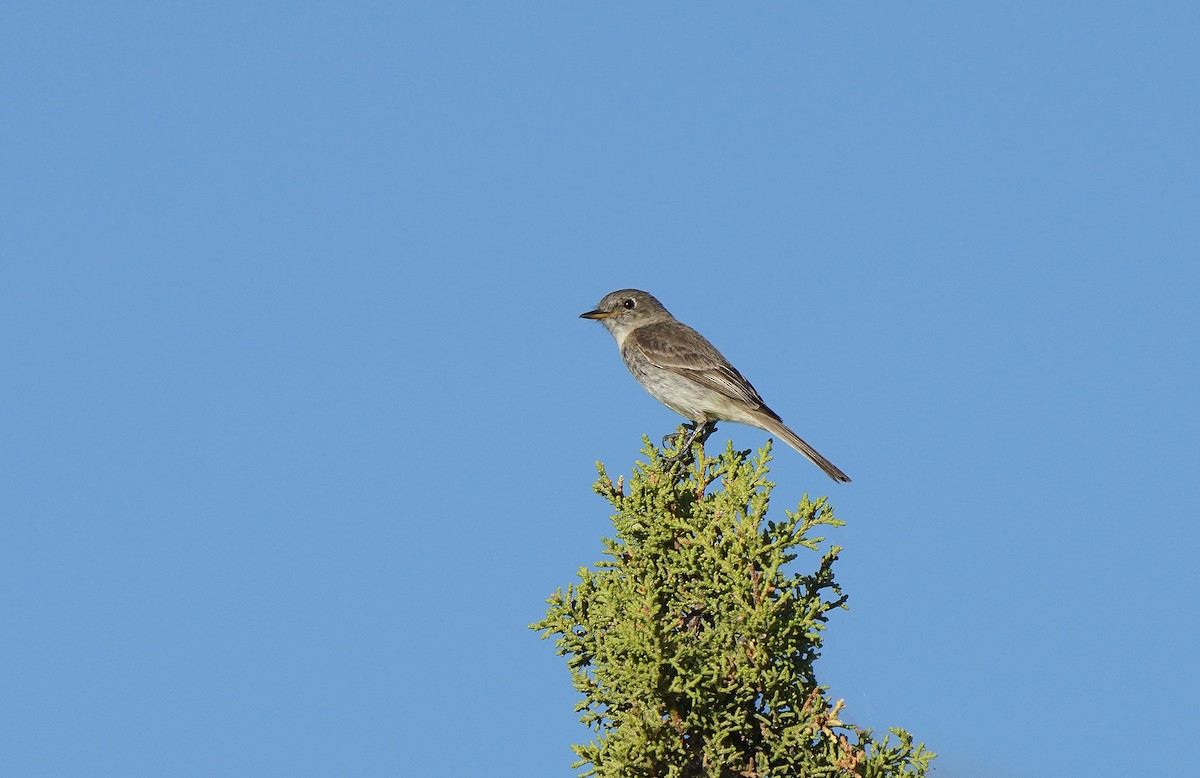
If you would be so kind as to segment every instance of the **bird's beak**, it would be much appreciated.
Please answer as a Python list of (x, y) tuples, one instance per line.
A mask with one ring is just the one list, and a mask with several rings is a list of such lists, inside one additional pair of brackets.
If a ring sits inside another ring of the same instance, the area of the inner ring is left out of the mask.
[(614, 312), (604, 312), (597, 309), (580, 314), (580, 318), (599, 320), (607, 318), (613, 315)]

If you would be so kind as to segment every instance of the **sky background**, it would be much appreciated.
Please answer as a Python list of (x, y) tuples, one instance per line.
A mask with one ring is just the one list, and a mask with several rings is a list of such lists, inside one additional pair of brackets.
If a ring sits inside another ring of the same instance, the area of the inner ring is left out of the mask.
[[(585, 741), (565, 663), (530, 629), (550, 593), (600, 557), (610, 507), (591, 492), (596, 460), (629, 474), (645, 433), (657, 440), (680, 420), (635, 385), (606, 331), (576, 317), (614, 288), (642, 287), (715, 343), (801, 435), (855, 479), (843, 487), (786, 447), (775, 452), (775, 510), (827, 493), (848, 526), (833, 533), (850, 610), (832, 618), (819, 675), (860, 726), (904, 726), (936, 753), (940, 778), (1181, 775), (1195, 769), (1200, 519), (1200, 6), (1190, 2), (832, 3), (30, 3), (0, 5), (0, 700), (0, 772), (12, 776), (571, 776), (569, 743)], [(757, 448), (767, 434), (726, 424), (713, 441)]]

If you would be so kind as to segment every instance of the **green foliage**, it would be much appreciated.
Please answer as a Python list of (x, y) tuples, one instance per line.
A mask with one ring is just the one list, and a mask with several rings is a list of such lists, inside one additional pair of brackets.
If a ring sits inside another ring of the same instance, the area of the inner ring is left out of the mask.
[[(812, 672), (829, 612), (845, 606), (846, 598), (833, 577), (839, 546), (820, 551), (823, 538), (810, 535), (820, 525), (841, 526), (824, 498), (803, 501), (779, 523), (765, 519), (772, 485), (768, 480), (769, 445), (754, 458), (729, 446), (720, 457), (707, 458), (700, 443), (689, 466), (674, 462), (646, 440), (647, 463), (639, 462), (629, 483), (611, 481), (601, 464), (595, 490), (614, 506), (615, 538), (603, 540), (605, 558), (592, 569), (580, 569), (579, 582), (551, 595), (545, 618), (530, 627), (556, 639), (558, 653), (566, 657), (577, 690), (585, 696), (575, 708), (597, 735), (591, 743), (574, 746), (584, 776), (660, 778), (826, 776), (922, 776), (933, 756), (901, 729), (892, 729), (895, 741), (841, 721), (843, 702), (832, 703)], [(793, 572), (791, 563), (802, 553), (820, 561), (812, 572)]]

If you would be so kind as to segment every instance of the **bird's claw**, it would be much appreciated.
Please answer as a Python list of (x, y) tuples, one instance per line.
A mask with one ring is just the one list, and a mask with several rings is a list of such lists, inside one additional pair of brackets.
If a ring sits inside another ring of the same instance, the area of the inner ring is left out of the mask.
[(692, 460), (694, 456), (693, 451), (693, 444), (698, 441), (702, 444), (716, 429), (716, 424), (712, 422), (684, 424), (685, 432), (664, 436), (662, 443), (664, 449), (676, 447), (675, 453), (663, 459), (668, 463), (673, 465)]

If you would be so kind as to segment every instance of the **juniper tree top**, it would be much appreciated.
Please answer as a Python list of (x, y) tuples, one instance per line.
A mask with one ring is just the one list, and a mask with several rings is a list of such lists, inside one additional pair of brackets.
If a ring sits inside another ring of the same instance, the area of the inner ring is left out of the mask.
[(551, 595), (546, 616), (531, 627), (556, 638), (557, 652), (566, 658), (576, 688), (583, 696), (576, 709), (595, 734), (592, 742), (573, 746), (585, 776), (658, 778), (924, 775), (933, 756), (900, 728), (878, 741), (871, 731), (845, 722), (842, 701), (832, 702), (813, 673), (829, 613), (845, 606), (847, 598), (835, 581), (833, 567), (841, 548), (822, 549), (814, 530), (842, 525), (824, 498), (803, 500), (777, 521), (766, 518), (772, 485), (768, 480), (769, 445), (754, 456), (728, 448), (718, 457), (707, 457), (700, 445), (687, 467), (645, 441), (646, 464), (639, 462), (629, 480), (612, 481), (601, 464), (595, 490), (612, 505), (615, 536), (603, 539), (603, 558), (593, 569), (581, 568), (578, 581)]

